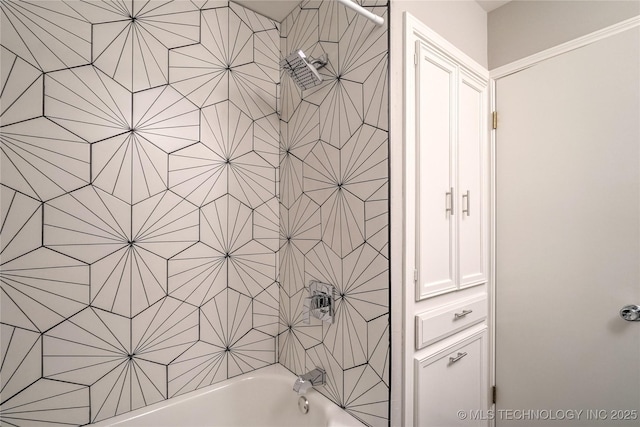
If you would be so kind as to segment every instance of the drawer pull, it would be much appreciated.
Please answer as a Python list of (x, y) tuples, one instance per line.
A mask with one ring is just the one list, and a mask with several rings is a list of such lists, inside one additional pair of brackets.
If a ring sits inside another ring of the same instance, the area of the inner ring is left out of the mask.
[(462, 318), (473, 312), (473, 310), (463, 310), (462, 312), (458, 313), (454, 313), (454, 318), (457, 319)]
[(467, 352), (458, 352), (456, 357), (449, 357), (449, 363), (452, 364), (459, 361), (460, 360), (467, 355)]

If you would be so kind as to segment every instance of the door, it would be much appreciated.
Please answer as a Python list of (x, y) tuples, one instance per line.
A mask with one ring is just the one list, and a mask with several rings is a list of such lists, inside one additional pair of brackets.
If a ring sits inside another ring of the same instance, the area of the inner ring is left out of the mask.
[(485, 191), (487, 173), (486, 169), (487, 121), (487, 82), (478, 79), (463, 69), (460, 69), (458, 96), (458, 129), (457, 171), (458, 177), (456, 190), (458, 205), (456, 209), (458, 232), (458, 277), (460, 289), (486, 282), (487, 252)]
[(637, 27), (547, 60), (496, 81), (499, 121), (496, 150), (496, 342), (497, 426), (639, 426), (640, 401), (640, 323), (621, 320), (619, 310), (626, 304), (640, 304), (640, 32)]
[(417, 112), (418, 127), (417, 134), (417, 179), (418, 183), (416, 199), (418, 211), (417, 216), (418, 220), (417, 224), (418, 234), (416, 253), (419, 276), (418, 299), (424, 298), (456, 289), (456, 283), (454, 259), (455, 248), (454, 235), (454, 208), (455, 202), (453, 164), (456, 135), (455, 111), (456, 105), (457, 65), (421, 42), (417, 42), (419, 57), (416, 86), (418, 87)]
[(425, 358), (415, 362), (415, 369), (417, 373), (416, 384), (417, 411), (414, 425), (418, 427), (486, 427), (488, 423), (486, 417), (460, 417), (461, 411), (468, 414), (479, 413), (479, 408), (486, 408), (486, 393), (487, 388), (486, 367), (486, 327), (462, 340), (454, 345), (439, 349), (431, 354), (427, 354)]

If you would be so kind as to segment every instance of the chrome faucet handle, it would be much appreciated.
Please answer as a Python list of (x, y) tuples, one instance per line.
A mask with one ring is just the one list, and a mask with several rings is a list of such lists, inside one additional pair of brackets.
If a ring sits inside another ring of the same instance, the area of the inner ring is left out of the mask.
[(327, 323), (333, 323), (335, 307), (335, 289), (332, 285), (315, 281), (311, 281), (309, 284), (309, 297), (304, 299), (303, 304), (303, 322), (306, 324), (310, 324), (311, 315), (312, 316)]
[(320, 294), (312, 295), (310, 298), (310, 308), (313, 310), (319, 310), (323, 313), (326, 313), (331, 307), (331, 299), (327, 294), (321, 293)]

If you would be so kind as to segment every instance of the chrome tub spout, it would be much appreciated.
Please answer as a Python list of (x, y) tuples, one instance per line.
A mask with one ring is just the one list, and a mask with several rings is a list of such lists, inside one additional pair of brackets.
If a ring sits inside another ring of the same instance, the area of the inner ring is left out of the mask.
[(298, 377), (295, 382), (293, 386), (293, 390), (300, 394), (304, 394), (309, 389), (315, 386), (325, 385), (326, 379), (326, 372), (321, 368), (316, 367), (316, 368), (309, 372)]

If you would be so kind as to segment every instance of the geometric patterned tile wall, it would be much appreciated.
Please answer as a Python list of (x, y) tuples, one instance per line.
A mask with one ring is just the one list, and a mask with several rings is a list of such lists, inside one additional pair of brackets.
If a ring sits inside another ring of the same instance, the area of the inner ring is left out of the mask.
[(201, 0), (1, 1), (1, 41), (0, 143), (1, 177), (0, 260), (1, 344), (0, 425), (82, 425), (120, 414), (276, 362), (278, 323), (278, 183), (279, 120), (277, 114), (279, 25), (231, 2)]
[[(301, 92), (286, 73), (281, 74), (280, 207), (280, 315), (279, 362), (297, 374), (317, 366), (323, 366), (328, 374), (327, 386), (320, 389), (326, 396), (368, 425), (384, 426), (389, 424), (389, 358), (390, 352), (389, 315), (388, 154), (388, 42), (387, 25), (379, 27), (334, 1), (303, 1), (281, 25), (281, 55), (285, 56), (298, 49), (315, 58), (327, 52), (329, 63), (321, 71), (324, 83)], [(328, 324), (312, 318), (310, 325), (303, 322), (302, 306), (312, 279), (335, 285), (338, 295), (334, 324)], [(388, 1), (357, 1), (388, 20)]]
[[(387, 425), (389, 392), (387, 33), (331, 1), (305, 2), (280, 25), (233, 3), (219, 0), (1, 1), (0, 136), (1, 183), (0, 220), (0, 424), (84, 425), (166, 399), (275, 362), (277, 358), (294, 373), (319, 364), (329, 372), (327, 396), (369, 425)], [(326, 83), (302, 94), (278, 68), (279, 56), (300, 47), (313, 56), (328, 52), (330, 64), (322, 71)], [(305, 284), (314, 278), (334, 284), (340, 291), (336, 323), (328, 328), (318, 323), (303, 325), (300, 316)], [(387, 15), (387, 3), (365, 1), (377, 14)]]

